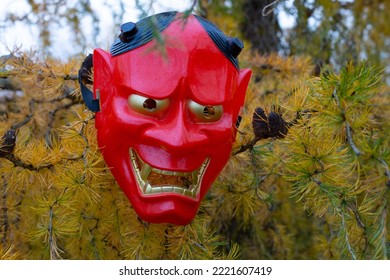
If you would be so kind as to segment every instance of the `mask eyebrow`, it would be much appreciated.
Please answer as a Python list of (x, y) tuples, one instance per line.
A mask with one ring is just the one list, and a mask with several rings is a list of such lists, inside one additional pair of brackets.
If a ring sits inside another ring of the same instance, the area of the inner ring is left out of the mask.
[(234, 77), (229, 77), (228, 74), (225, 80), (225, 77), (221, 79), (215, 78), (204, 80), (204, 82), (196, 82), (196, 79), (190, 79), (190, 86), (189, 84), (190, 92), (190, 98), (197, 102), (201, 104), (208, 105), (218, 105), (223, 104), (227, 102), (232, 99), (235, 90), (235, 81)]
[[(182, 61), (173, 55), (169, 55), (170, 59), (170, 63), (166, 63), (158, 52), (152, 52), (145, 54), (143, 49), (138, 49), (131, 52), (127, 53), (122, 56), (114, 58), (114, 63), (113, 67), (115, 72), (114, 74), (117, 78), (114, 82), (122, 92), (134, 91), (157, 99), (163, 99), (172, 95), (178, 86), (185, 73), (184, 61)], [(174, 49), (167, 52), (175, 53)]]
[(173, 95), (174, 91), (169, 91), (169, 88), (165, 88), (162, 86), (158, 88), (156, 87), (142, 87), (144, 88), (131, 87), (125, 84), (119, 86), (120, 95), (122, 95), (127, 98), (128, 96), (132, 94), (136, 94), (142, 96), (146, 98), (152, 98), (157, 100), (161, 100), (169, 98)]

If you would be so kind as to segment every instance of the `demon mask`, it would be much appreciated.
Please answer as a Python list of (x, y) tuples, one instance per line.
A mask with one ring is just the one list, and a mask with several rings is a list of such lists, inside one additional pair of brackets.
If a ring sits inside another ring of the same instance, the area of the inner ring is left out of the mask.
[[(111, 47), (109, 54), (101, 49), (95, 49), (93, 55), (93, 93), (80, 81), (84, 100), (88, 107), (96, 113), (97, 140), (105, 160), (116, 180), (125, 193), (139, 216), (147, 222), (183, 225), (190, 223), (196, 214), (201, 201), (229, 159), (236, 132), (236, 123), (240, 109), (243, 104), (246, 90), (251, 74), (249, 69), (239, 69), (237, 57), (243, 47), (241, 40), (226, 36), (210, 22), (196, 15), (191, 15), (185, 18), (183, 14), (172, 12), (155, 15), (135, 23), (126, 23), (121, 26), (121, 34)], [(163, 37), (163, 44), (156, 42)]]

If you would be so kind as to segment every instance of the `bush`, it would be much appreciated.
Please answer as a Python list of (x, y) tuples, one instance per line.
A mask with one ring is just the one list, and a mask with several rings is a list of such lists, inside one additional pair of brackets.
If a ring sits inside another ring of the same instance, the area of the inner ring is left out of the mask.
[[(158, 225), (146, 223), (139, 219), (106, 166), (98, 149), (93, 115), (82, 103), (76, 74), (81, 62), (77, 59), (64, 62), (48, 59), (40, 61), (29, 58), (31, 54), (21, 54), (9, 57), (2, 62), (1, 79), (15, 92), (2, 97), (0, 108), (0, 173), (0, 259), (238, 259), (384, 259), (390, 257), (388, 208), (390, 184), (389, 117), (389, 88), (381, 83), (381, 70), (363, 63), (358, 65), (347, 65), (339, 71), (326, 67), (314, 73), (315, 66), (305, 57), (283, 58), (275, 56), (259, 57), (246, 53), (242, 60), (243, 66), (252, 68), (254, 72), (248, 92), (237, 139), (230, 161), (207, 195), (196, 218), (189, 226)], [(262, 128), (263, 132), (253, 129), (253, 125)]]

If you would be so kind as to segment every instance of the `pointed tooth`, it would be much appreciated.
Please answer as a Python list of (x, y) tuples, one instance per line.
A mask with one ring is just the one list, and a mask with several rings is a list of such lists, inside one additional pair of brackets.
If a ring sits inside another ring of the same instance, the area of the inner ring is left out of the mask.
[(157, 169), (155, 168), (152, 169), (153, 172), (158, 174), (162, 174), (162, 170)]
[(195, 170), (197, 171), (193, 171), (191, 175), (192, 175), (192, 185), (196, 186), (198, 182), (198, 178), (199, 170)]
[(202, 175), (207, 165), (206, 161), (205, 164), (204, 162), (200, 169), (200, 172)]
[(146, 182), (144, 186), (144, 192), (145, 194), (149, 194), (152, 193), (152, 188), (149, 183)]
[(148, 177), (152, 170), (152, 168), (149, 164), (145, 163), (143, 163), (141, 169), (141, 177), (143, 180), (147, 180)]
[(151, 187), (150, 193), (159, 193), (163, 192), (163, 188), (161, 187), (153, 187), (152, 189)]
[(173, 190), (173, 192), (180, 194), (182, 194), (183, 190), (181, 187), (177, 187), (175, 186)]
[(172, 186), (163, 186), (162, 189), (163, 192), (173, 192), (174, 191), (174, 187)]

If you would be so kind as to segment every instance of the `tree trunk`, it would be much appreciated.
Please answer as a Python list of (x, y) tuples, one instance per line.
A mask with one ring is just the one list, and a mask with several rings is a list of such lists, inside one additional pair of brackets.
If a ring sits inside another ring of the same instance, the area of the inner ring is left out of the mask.
[(247, 39), (251, 42), (251, 46), (253, 50), (257, 51), (261, 54), (268, 54), (273, 52), (277, 52), (280, 48), (280, 27), (276, 16), (274, 11), (265, 16), (263, 16), (262, 12), (264, 8), (274, 0), (245, 0), (243, 4), (243, 9), (244, 17), (241, 26), (242, 31), (246, 39)]

